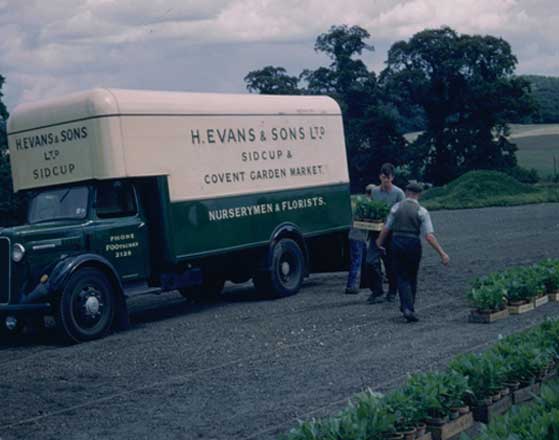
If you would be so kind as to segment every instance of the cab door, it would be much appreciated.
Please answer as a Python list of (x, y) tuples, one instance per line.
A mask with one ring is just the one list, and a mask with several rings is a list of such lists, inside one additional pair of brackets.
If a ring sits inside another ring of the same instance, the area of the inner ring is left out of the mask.
[(148, 229), (138, 202), (138, 198), (133, 184), (124, 180), (99, 181), (95, 188), (94, 203), (94, 226), (91, 239), (91, 250), (104, 257), (112, 263), (119, 274), (122, 282), (137, 281), (147, 279), (149, 275), (149, 256)]

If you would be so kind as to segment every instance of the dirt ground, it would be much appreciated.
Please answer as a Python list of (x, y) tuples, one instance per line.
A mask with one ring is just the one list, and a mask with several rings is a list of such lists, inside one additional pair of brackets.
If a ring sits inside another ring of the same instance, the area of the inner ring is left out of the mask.
[(401, 384), (409, 373), (442, 368), (457, 353), (485, 349), (499, 338), (541, 322), (547, 316), (559, 316), (559, 304), (548, 304), (533, 312), (488, 325), (467, 323), (466, 291), (472, 278), (514, 265), (530, 264), (547, 257), (559, 258), (559, 204), (435, 212), (432, 216), (438, 237), (451, 257), (450, 267), (443, 267), (432, 250), (424, 247), (417, 309), (420, 323), (406, 325), (399, 316), (397, 303), (366, 304), (367, 291), (355, 296), (343, 295), (346, 273), (311, 276), (298, 296), (271, 302), (257, 297), (249, 285), (228, 287), (222, 303), (204, 306), (187, 304), (177, 293), (144, 297), (130, 301), (132, 329), (92, 343), (70, 346), (58, 346), (52, 331), (25, 335), (0, 344), (0, 439), (273, 439), (295, 425), (297, 420), (333, 414), (346, 405), (348, 397), (366, 387), (383, 391)]

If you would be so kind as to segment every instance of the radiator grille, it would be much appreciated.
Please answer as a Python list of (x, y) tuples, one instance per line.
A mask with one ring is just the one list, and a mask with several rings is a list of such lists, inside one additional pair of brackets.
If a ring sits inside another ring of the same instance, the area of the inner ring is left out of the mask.
[(0, 304), (6, 304), (9, 302), (10, 294), (11, 264), (11, 257), (10, 240), (5, 237), (0, 237)]

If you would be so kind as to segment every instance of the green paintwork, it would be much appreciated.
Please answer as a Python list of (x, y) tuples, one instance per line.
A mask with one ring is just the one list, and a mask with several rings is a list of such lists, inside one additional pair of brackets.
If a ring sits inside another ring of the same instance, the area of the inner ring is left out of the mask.
[[(276, 228), (285, 223), (293, 223), (306, 237), (349, 227), (351, 223), (351, 214), (349, 189), (347, 184), (341, 184), (294, 190), (273, 192), (171, 204), (169, 224), (173, 248), (177, 260), (239, 248), (261, 245), (269, 242)], [(272, 211), (264, 214), (250, 215), (216, 221), (210, 221), (210, 212), (216, 212), (255, 205), (264, 206)], [(312, 200), (316, 202), (320, 197), (323, 201), (323, 205), (319, 206), (295, 209), (285, 209), (287, 203), (293, 203), (299, 200)]]
[[(87, 253), (94, 253), (106, 258), (116, 269), (123, 282), (147, 279), (159, 263), (178, 263), (185, 260), (268, 244), (275, 230), (283, 224), (292, 224), (306, 237), (348, 228), (351, 223), (351, 210), (348, 184), (343, 184), (204, 200), (170, 203), (166, 178), (161, 177), (151, 181), (151, 188), (160, 203), (152, 223), (147, 223), (145, 211), (140, 207), (138, 215), (108, 219), (96, 218), (93, 200), (89, 202), (88, 217), (82, 220), (65, 220), (1, 229), (0, 236), (10, 237), (12, 245), (20, 242), (27, 250), (25, 257), (20, 263), (12, 264), (12, 288), (11, 303), (19, 303), (21, 293), (28, 293), (35, 287), (43, 274), (49, 274), (58, 261), (69, 256)], [(246, 215), (250, 206), (266, 207), (266, 213)], [(223, 219), (223, 210), (235, 214), (235, 208), (240, 217)], [(151, 249), (157, 249), (155, 258), (150, 258)], [(295, 205), (299, 200), (313, 206)]]

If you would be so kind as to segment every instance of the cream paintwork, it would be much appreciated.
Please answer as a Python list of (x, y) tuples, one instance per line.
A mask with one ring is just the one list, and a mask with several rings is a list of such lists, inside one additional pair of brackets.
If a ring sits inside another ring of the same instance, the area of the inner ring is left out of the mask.
[[(181, 201), (300, 188), (349, 182), (340, 110), (335, 101), (326, 97), (311, 97), (208, 94), (97, 89), (56, 99), (18, 106), (10, 118), (8, 125), (10, 151), (15, 190), (27, 189), (92, 179), (162, 175), (168, 175), (171, 201)], [(283, 151), (282, 159), (248, 162), (241, 161), (242, 152), (271, 151)], [(273, 129), (294, 128), (305, 133), (305, 139), (272, 141), (271, 134)], [(226, 129), (244, 129), (247, 141), (219, 142), (217, 128), (224, 134)], [(231, 171), (245, 174), (243, 181), (206, 184), (207, 175), (221, 176)], [(251, 173), (271, 169), (286, 169), (287, 178), (250, 180)], [(37, 179), (37, 169), (54, 169), (59, 175), (62, 164), (74, 164), (73, 173)], [(308, 176), (289, 176), (290, 167), (319, 166), (322, 173)], [(47, 145), (25, 149), (43, 135), (43, 142), (50, 133)], [(66, 142), (61, 141), (67, 130), (82, 136)], [(247, 138), (251, 128), (257, 136), (253, 142)], [(215, 143), (209, 143), (208, 130), (213, 130)], [(200, 133), (200, 142), (195, 142), (192, 133)], [(321, 140), (317, 126), (325, 129)], [(317, 139), (310, 138), (313, 131)], [(293, 157), (287, 159), (288, 150)], [(261, 133), (267, 138), (261, 141)]]

